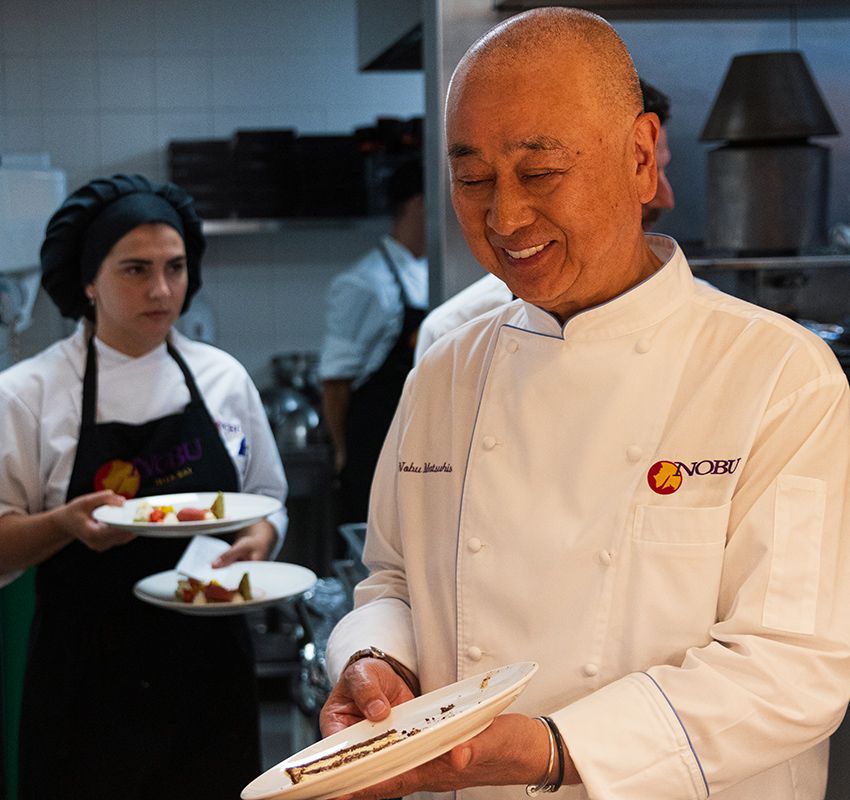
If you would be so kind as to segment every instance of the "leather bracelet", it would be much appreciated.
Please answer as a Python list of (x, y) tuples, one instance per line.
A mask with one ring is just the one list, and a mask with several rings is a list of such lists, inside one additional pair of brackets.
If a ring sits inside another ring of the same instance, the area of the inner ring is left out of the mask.
[(534, 718), (543, 724), (547, 731), (549, 742), (549, 752), (547, 768), (542, 780), (536, 785), (526, 785), (525, 792), (529, 797), (533, 797), (542, 792), (549, 792), (554, 791), (549, 783), (549, 778), (552, 772), (556, 749), (555, 737), (550, 727), (544, 718), (539, 716)]
[(553, 720), (547, 716), (541, 717), (549, 728), (552, 735), (555, 741), (558, 759), (558, 773), (556, 781), (550, 791), (555, 792), (559, 790), (563, 784), (565, 772), (565, 760), (564, 745), (559, 732)]
[(349, 666), (362, 659), (367, 658), (374, 658), (386, 662), (403, 681), (415, 697), (419, 694), (418, 688), (414, 686), (406, 673), (406, 668), (397, 660), (383, 651), (376, 647), (372, 646), (357, 651), (349, 658), (344, 667), (341, 674), (345, 672)]

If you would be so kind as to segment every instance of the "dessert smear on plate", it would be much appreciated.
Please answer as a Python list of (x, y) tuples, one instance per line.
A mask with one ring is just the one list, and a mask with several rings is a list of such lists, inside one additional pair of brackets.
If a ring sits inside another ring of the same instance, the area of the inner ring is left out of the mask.
[(310, 777), (339, 767), (385, 748), (419, 732), (416, 728), (406, 731), (399, 731), (394, 728), (379, 735), (358, 743), (336, 750), (330, 754), (285, 768), (293, 784), (297, 784)]

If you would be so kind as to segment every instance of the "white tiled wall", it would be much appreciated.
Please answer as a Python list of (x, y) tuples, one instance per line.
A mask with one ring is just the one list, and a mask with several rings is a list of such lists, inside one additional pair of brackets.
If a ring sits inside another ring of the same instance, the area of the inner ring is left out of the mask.
[[(355, 0), (46, 0), (0, 0), (0, 151), (48, 150), (69, 176), (69, 187), (114, 171), (138, 171), (165, 178), (165, 147), (170, 139), (230, 135), (237, 127), (294, 127), (302, 133), (347, 132), (384, 114), (406, 117), (423, 112), (424, 80), (422, 73), (359, 73), (356, 69)], [(705, 213), (703, 192), (705, 153), (712, 145), (698, 138), (731, 57), (744, 51), (801, 48), (843, 135), (821, 140), (832, 152), (830, 222), (850, 220), (850, 18), (796, 19), (787, 18), (708, 21), (623, 21), (615, 24), (634, 54), (639, 71), (672, 98), (673, 116), (668, 127), (674, 159), (669, 169), (678, 207), (664, 218), (661, 228), (682, 239), (701, 239)], [(219, 344), (241, 358), (255, 375), (261, 375), (271, 353), (291, 349), (316, 349), (320, 338), (324, 287), (332, 275), (369, 246), (375, 230), (343, 227), (327, 230), (294, 228), (276, 236), (212, 238), (205, 261), (205, 295), (215, 314)], [(23, 352), (36, 348), (59, 329), (48, 303), (39, 303), (38, 318), (42, 324), (24, 335)], [(846, 295), (843, 284), (830, 294), (832, 299)]]
[[(421, 73), (358, 73), (356, 66), (356, 0), (195, 0), (0, 0), (0, 152), (50, 151), (54, 164), (67, 171), (70, 189), (102, 174), (133, 170), (161, 180), (167, 178), (165, 149), (170, 139), (228, 136), (238, 127), (294, 127), (301, 133), (349, 132), (383, 115), (406, 117), (423, 114), (424, 77)], [(370, 246), (377, 231), (372, 226), (300, 227), (272, 236), (211, 238), (204, 264), (204, 295), (215, 316), (218, 343), (242, 360), (254, 375), (262, 380), (270, 354), (291, 349), (316, 349), (321, 336), (324, 288), (333, 275)], [(36, 350), (64, 331), (49, 302), (39, 299), (35, 325), (21, 337), (23, 355)]]

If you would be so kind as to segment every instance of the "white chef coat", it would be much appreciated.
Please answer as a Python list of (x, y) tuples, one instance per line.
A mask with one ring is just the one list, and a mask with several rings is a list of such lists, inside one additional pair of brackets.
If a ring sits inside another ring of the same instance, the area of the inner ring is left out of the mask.
[[(87, 329), (81, 322), (71, 336), (56, 343), (39, 354), (0, 373), (0, 516), (13, 511), (35, 513), (64, 504), (75, 457), (81, 417), (82, 385), (86, 359)], [(172, 329), (171, 340), (192, 373), (205, 404), (234, 463), (241, 490), (286, 500), (287, 486), (281, 462), (259, 395), (249, 375), (237, 360), (213, 346), (190, 340)], [(136, 425), (181, 411), (191, 399), (180, 367), (167, 352), (165, 344), (137, 359), (112, 349), (95, 338), (98, 366), (97, 422), (120, 422)], [(280, 550), (288, 523), (285, 510), (268, 517), (279, 538), (273, 554)]]
[[(828, 736), (841, 720), (850, 690), (850, 547), (847, 502), (850, 453), (850, 389), (828, 346), (786, 318), (696, 283), (674, 240), (654, 235), (650, 242), (664, 267), (621, 296), (560, 323), (551, 315), (520, 300), (488, 313), (435, 343), (410, 376), (376, 471), (364, 558), (373, 573), (356, 589), (356, 608), (334, 631), (329, 644), (329, 667), (336, 676), (350, 653), (369, 645), (380, 646), (416, 671), (424, 692), (505, 663), (534, 659), (541, 668), (510, 711), (553, 716), (585, 783), (560, 790), (563, 797), (644, 800), (721, 797), (725, 800), (817, 800), (823, 796)], [(521, 798), (522, 786), (462, 791), (463, 798)]]
[(512, 300), (512, 293), (503, 281), (490, 272), (448, 299), (428, 313), (419, 328), (413, 362), (418, 364), (425, 352), (437, 339), (477, 316)]
[[(413, 363), (418, 364), (425, 352), (434, 341), (472, 319), (513, 300), (513, 295), (505, 283), (493, 274), (488, 273), (439, 305), (427, 314), (418, 331)], [(694, 279), (698, 282), (712, 289), (711, 284), (699, 278)]]
[[(398, 283), (379, 248), (374, 248), (350, 268), (333, 279), (327, 292), (326, 331), (321, 350), (318, 371), (321, 379), (351, 379), (355, 389), (381, 367), (401, 332), (404, 314), (403, 301)], [(417, 259), (400, 243), (390, 236), (383, 236), (382, 241), (394, 264), (412, 307), (426, 309), (428, 298), (428, 271), (426, 258)]]

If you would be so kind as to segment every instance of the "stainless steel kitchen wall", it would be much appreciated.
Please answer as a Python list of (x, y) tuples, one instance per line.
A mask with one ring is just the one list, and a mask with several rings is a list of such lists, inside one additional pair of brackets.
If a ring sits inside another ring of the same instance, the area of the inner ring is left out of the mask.
[[(845, 4), (846, 14), (839, 9), (828, 16), (798, 14), (792, 7), (762, 15), (756, 12), (733, 12), (741, 16), (704, 19), (683, 18), (617, 19), (611, 20), (631, 51), (640, 74), (671, 97), (673, 114), (666, 126), (673, 158), (667, 173), (676, 193), (676, 208), (662, 218), (657, 229), (683, 241), (703, 239), (705, 222), (705, 152), (711, 146), (698, 140), (732, 55), (744, 52), (791, 49), (802, 50), (843, 135), (825, 141), (832, 153), (828, 224), (850, 220), (850, 85), (845, 78), (850, 72), (850, 4)], [(431, 193), (429, 214), (434, 258), (432, 298), (438, 302), (474, 280), (481, 272), (467, 254), (445, 194), (445, 163), (442, 136), (443, 104), (447, 82), (458, 59), (473, 40), (509, 13), (495, 11), (489, 0), (424, 0), (426, 92), (426, 135), (428, 146), (429, 185), (443, 191)]]

